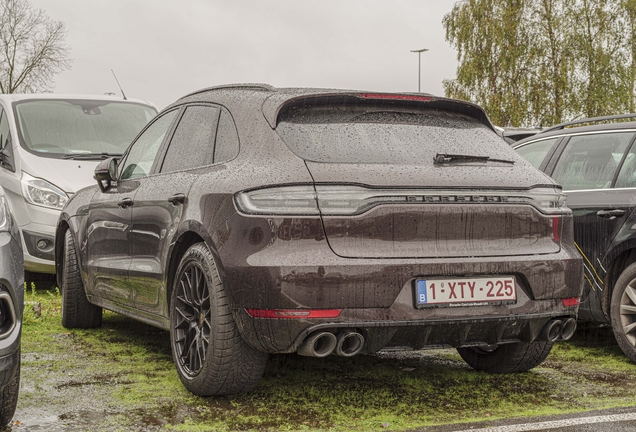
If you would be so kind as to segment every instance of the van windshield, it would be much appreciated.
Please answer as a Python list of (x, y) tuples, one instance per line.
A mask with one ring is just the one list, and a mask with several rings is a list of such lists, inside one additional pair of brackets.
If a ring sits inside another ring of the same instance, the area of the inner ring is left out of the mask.
[(14, 104), (20, 140), (22, 147), (41, 156), (59, 158), (66, 158), (83, 155), (89, 159), (91, 155), (112, 154), (122, 154), (138, 133), (157, 113), (154, 107), (141, 104), (102, 100), (47, 100), (20, 101)]

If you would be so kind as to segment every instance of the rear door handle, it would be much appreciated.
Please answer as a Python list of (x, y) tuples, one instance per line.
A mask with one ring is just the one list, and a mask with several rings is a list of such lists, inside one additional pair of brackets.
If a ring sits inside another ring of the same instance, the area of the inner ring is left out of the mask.
[(129, 197), (125, 197), (118, 202), (118, 206), (122, 208), (125, 208), (133, 205), (134, 203), (134, 201)]
[(597, 212), (597, 216), (598, 216), (602, 218), (611, 220), (624, 216), (625, 212), (625, 210), (619, 209), (610, 209), (608, 210), (601, 210)]
[(178, 194), (175, 194), (169, 198), (168, 197), (168, 202), (169, 202), (175, 206), (179, 204), (183, 204), (185, 202), (186, 198), (185, 194), (181, 193), (176, 193)]

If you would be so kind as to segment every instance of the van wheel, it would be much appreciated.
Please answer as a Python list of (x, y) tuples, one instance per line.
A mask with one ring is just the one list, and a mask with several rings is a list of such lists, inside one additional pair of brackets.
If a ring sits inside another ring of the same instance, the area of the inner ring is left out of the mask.
[(62, 325), (66, 328), (70, 329), (75, 328), (93, 328), (101, 326), (102, 320), (102, 308), (89, 303), (86, 296), (77, 261), (76, 251), (73, 238), (70, 230), (66, 230), (64, 238), (64, 246), (61, 281), (62, 305)]
[(170, 305), (170, 335), (173, 358), (179, 376), (186, 389), (199, 396), (226, 395), (247, 392), (254, 388), (262, 376), (267, 360), (268, 355), (249, 346), (242, 338), (234, 321), (225, 291), (212, 255), (204, 243), (198, 243), (189, 248), (182, 257), (175, 276)]
[(615, 285), (612, 294), (610, 308), (611, 323), (614, 335), (620, 348), (631, 361), (636, 362), (636, 263), (629, 266), (622, 272)]
[(527, 371), (537, 366), (543, 362), (549, 354), (554, 342), (540, 341), (535, 341), (530, 343), (513, 343), (497, 345), (486, 345), (478, 347), (473, 347), (457, 348), (457, 351), (467, 364), (476, 370), (483, 371), (493, 374), (500, 374), (522, 372)]

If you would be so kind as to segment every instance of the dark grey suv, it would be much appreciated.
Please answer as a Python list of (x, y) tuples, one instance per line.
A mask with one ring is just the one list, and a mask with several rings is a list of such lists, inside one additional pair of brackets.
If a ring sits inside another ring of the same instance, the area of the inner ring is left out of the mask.
[(9, 423), (13, 416), (17, 405), (20, 377), (20, 350), (23, 306), (24, 302), (24, 277), (23, 254), (19, 230), (10, 210), (4, 195), (0, 189), (0, 427)]
[(292, 353), (320, 357), (332, 354), (348, 357), (392, 346), (417, 348), (451, 346), (475, 369), (498, 373), (528, 370), (544, 361), (554, 341), (572, 336), (581, 288), (582, 262), (573, 244), (571, 215), (559, 185), (525, 161), (498, 137), (483, 110), (474, 104), (419, 94), (393, 94), (311, 89), (277, 89), (263, 85), (211, 88), (186, 96), (164, 110), (142, 132), (120, 160), (104, 160), (95, 172), (99, 185), (78, 192), (63, 210), (56, 233), (57, 274), (63, 297), (63, 324), (68, 328), (99, 326), (103, 307), (170, 330), (174, 361), (183, 384), (199, 395), (235, 393), (251, 389), (259, 380), (269, 353)]
[(619, 346), (631, 360), (636, 362), (636, 147), (636, 122), (614, 122), (636, 117), (634, 114), (587, 119), (561, 124), (545, 130), (528, 139), (519, 142), (514, 148), (535, 166), (551, 176), (562, 185), (568, 196), (568, 206), (572, 209), (574, 217), (574, 236), (577, 248), (584, 258), (585, 272), (584, 282), (585, 286), (579, 316), (580, 320), (611, 324)]

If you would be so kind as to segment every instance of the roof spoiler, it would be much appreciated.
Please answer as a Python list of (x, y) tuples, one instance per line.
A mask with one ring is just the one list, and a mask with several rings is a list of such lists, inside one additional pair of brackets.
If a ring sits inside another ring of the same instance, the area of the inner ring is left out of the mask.
[(282, 93), (275, 93), (264, 101), (262, 108), (263, 113), (270, 126), (275, 130), (280, 115), (295, 107), (313, 105), (367, 103), (372, 101), (389, 105), (396, 105), (410, 107), (422, 107), (465, 114), (476, 119), (494, 131), (496, 130), (484, 110), (478, 105), (464, 101), (439, 97), (423, 93), (406, 93), (335, 92), (327, 93), (306, 94), (290, 98), (288, 94)]

